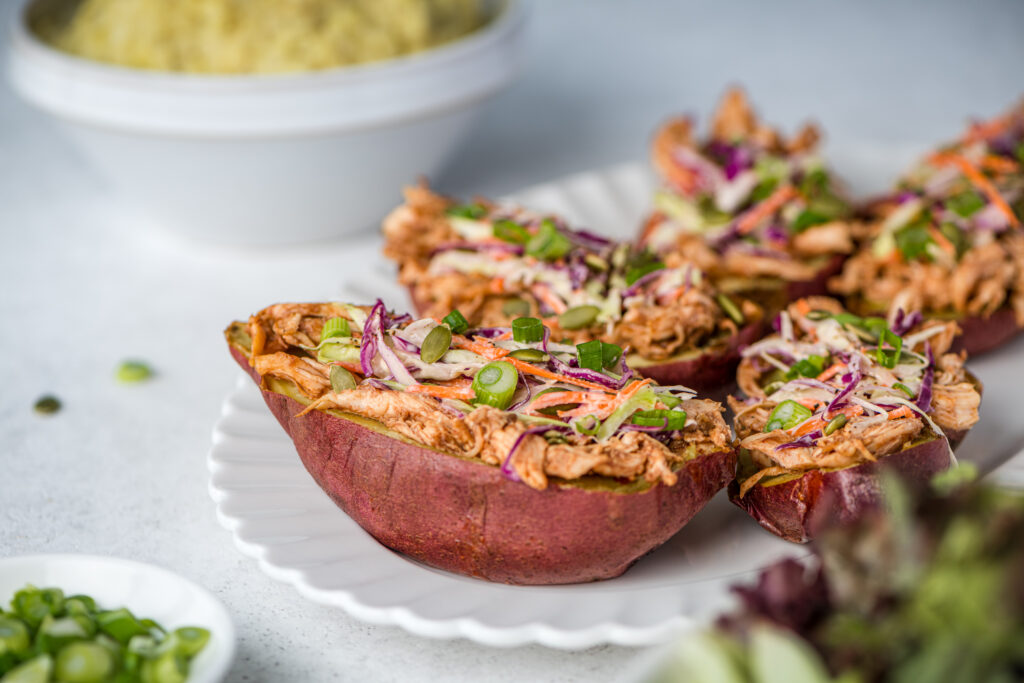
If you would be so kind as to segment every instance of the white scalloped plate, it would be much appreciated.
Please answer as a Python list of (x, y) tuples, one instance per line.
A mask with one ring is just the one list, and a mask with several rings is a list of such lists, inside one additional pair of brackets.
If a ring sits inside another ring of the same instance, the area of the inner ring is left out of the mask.
[[(597, 583), (548, 587), (506, 586), (458, 576), (424, 566), (382, 547), (332, 503), (303, 468), (289, 439), (269, 412), (251, 378), (243, 375), (224, 403), (222, 416), (215, 428), (209, 459), (211, 494), (216, 502), (219, 521), (230, 530), (240, 551), (257, 559), (262, 570), (275, 579), (287, 582), (312, 601), (340, 607), (355, 617), (373, 623), (398, 625), (413, 633), (434, 638), (464, 637), (491, 646), (515, 646), (532, 643), (565, 649), (579, 649), (605, 643), (636, 646), (656, 644), (711, 617), (730, 603), (729, 585), (750, 577), (760, 566), (801, 550), (768, 534), (719, 494), (683, 531), (618, 578)], [(627, 238), (637, 224), (650, 195), (651, 181), (643, 167), (633, 164), (575, 176), (520, 192), (511, 199), (542, 210), (555, 211), (605, 234)], [(356, 269), (341, 294), (343, 299), (371, 301), (379, 296), (400, 310), (407, 304), (406, 294), (395, 284), (393, 267), (383, 262), (376, 245), (353, 248), (344, 266), (349, 273)], [(967, 456), (989, 469), (995, 465), (990, 454), (1004, 451), (1005, 433), (983, 442), (987, 449)], [(996, 395), (1013, 389), (1004, 376)], [(994, 382), (1001, 374), (994, 370), (982, 378)], [(1011, 419), (997, 419), (995, 424), (1013, 424)], [(1018, 360), (1024, 347), (1016, 345)]]

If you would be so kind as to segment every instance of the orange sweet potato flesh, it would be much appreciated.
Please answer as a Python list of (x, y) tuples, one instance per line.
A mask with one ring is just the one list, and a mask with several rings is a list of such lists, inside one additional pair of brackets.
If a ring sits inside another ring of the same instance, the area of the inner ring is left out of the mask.
[(911, 484), (924, 485), (936, 474), (948, 468), (951, 462), (944, 437), (936, 437), (874, 462), (834, 471), (814, 470), (794, 479), (771, 485), (755, 485), (743, 497), (739, 497), (739, 483), (735, 481), (729, 485), (729, 499), (749, 514), (765, 529), (789, 541), (803, 543), (814, 537), (815, 531), (829, 525), (847, 523), (860, 517), (863, 513), (880, 505), (882, 501), (880, 472), (884, 469), (895, 473)]
[[(383, 545), (433, 567), (491, 581), (518, 584), (560, 584), (593, 581), (618, 576), (642, 556), (664, 543), (690, 520), (735, 475), (736, 451), (723, 451), (694, 458), (678, 471), (678, 482), (673, 486), (658, 484), (633, 492), (552, 483), (545, 491), (506, 479), (496, 467), (450, 455), (401, 440), (351, 420), (316, 410), (298, 417), (304, 406), (289, 396), (263, 389), (266, 404), (293, 441), (306, 470), (339, 507)], [(231, 344), (232, 357), (259, 383), (263, 380), (248, 364), (245, 352)]]

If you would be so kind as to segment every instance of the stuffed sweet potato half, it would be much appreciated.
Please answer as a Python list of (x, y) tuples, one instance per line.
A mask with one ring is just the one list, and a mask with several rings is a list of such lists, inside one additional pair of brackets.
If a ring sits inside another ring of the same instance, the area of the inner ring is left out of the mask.
[(746, 399), (730, 398), (740, 451), (737, 479), (730, 487), (730, 498), (767, 529), (791, 541), (806, 542), (819, 524), (854, 518), (880, 501), (879, 470), (884, 466), (922, 483), (954, 462), (951, 450), (977, 421), (981, 385), (963, 368), (964, 355), (948, 352), (957, 329), (954, 323), (923, 320), (918, 314), (891, 321), (853, 316), (832, 299), (816, 297), (797, 301), (777, 317), (778, 333), (747, 348), (738, 370), (738, 383)]
[(759, 306), (740, 297), (731, 298), (717, 292), (694, 264), (680, 263), (671, 269), (651, 254), (569, 227), (557, 217), (483, 201), (461, 206), (420, 186), (406, 190), (407, 203), (392, 212), (384, 224), (385, 254), (399, 263), (399, 281), (408, 287), (419, 314), (439, 318), (456, 309), (474, 327), (508, 326), (515, 317), (527, 315), (542, 318), (553, 339), (575, 342), (598, 339), (625, 349), (627, 363), (638, 372), (663, 384), (682, 384), (704, 392), (731, 383), (739, 358), (738, 349), (760, 337), (764, 317)]
[(553, 584), (612, 578), (673, 535), (734, 477), (736, 457), (721, 406), (681, 387), (662, 387), (636, 376), (598, 340), (578, 347), (553, 343), (539, 321), (478, 333), (451, 317), (446, 322), (391, 315), (380, 302), (370, 308), (339, 304), (279, 304), (229, 326), (226, 335), (233, 357), (260, 383), (267, 404), (290, 436), (306, 469), (339, 506), (384, 545), (434, 567), (494, 581), (523, 584)]
[(891, 315), (900, 310), (921, 310), (927, 317), (956, 321), (962, 331), (954, 346), (973, 354), (996, 348), (1024, 329), (1024, 235), (1021, 224), (1024, 213), (1024, 103), (1006, 115), (971, 127), (960, 140), (935, 152), (907, 174), (891, 196), (873, 203), (870, 236), (830, 284), (832, 291), (846, 297), (848, 307), (857, 313)]
[(758, 121), (741, 89), (728, 91), (713, 121), (710, 135), (704, 141), (697, 140), (691, 117), (672, 118), (657, 131), (652, 146), (652, 161), (663, 185), (655, 194), (654, 207), (643, 228), (639, 243), (664, 257), (671, 266), (679, 259), (698, 264), (724, 292), (751, 296), (776, 311), (795, 298), (826, 293), (826, 280), (837, 273), (846, 255), (853, 250), (851, 211), (834, 178), (815, 153), (819, 135), (814, 126), (806, 126), (794, 137), (787, 140), (776, 130)]

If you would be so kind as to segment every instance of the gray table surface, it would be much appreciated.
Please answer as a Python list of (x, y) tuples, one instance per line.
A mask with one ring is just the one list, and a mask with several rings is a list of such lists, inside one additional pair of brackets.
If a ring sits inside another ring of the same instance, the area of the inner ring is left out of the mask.
[[(238, 625), (239, 650), (231, 681), (608, 680), (620, 673), (637, 651), (609, 645), (571, 654), (534, 646), (499, 651), (467, 642), (423, 640), (395, 628), (364, 625), (339, 611), (306, 602), (292, 588), (265, 577), (215, 522), (204, 460), (221, 401), (238, 375), (218, 340), (224, 322), (276, 300), (320, 298), (335, 286), (346, 249), (343, 244), (270, 252), (202, 248), (155, 236), (59, 137), (50, 124), (0, 86), (0, 374), (0, 556), (45, 552), (83, 552), (119, 555), (163, 565), (209, 587), (226, 603)], [(534, 3), (529, 60), (521, 81), (498, 97), (438, 185), (453, 194), (500, 194), (575, 171), (643, 157), (653, 125), (676, 110), (706, 114), (727, 83), (744, 83), (768, 118), (791, 129), (811, 115), (826, 128), (830, 149), (855, 173), (858, 163), (875, 169), (880, 148), (893, 172), (932, 142), (956, 135), (968, 115), (996, 113), (1024, 93), (1024, 4), (1017, 2), (693, 2), (548, 0)], [(132, 355), (148, 359), (159, 371), (154, 382), (126, 388), (111, 380), (117, 362)], [(47, 391), (59, 394), (66, 408), (51, 419), (33, 415), (31, 402)], [(889, 177), (863, 179), (861, 191), (885, 187)], [(11, 3), (2, 1), (0, 18), (7, 19)]]

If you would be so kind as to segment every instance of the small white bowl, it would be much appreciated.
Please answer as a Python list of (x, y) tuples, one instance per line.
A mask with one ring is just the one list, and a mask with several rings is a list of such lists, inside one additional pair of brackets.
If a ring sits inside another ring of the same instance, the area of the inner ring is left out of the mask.
[(85, 594), (94, 598), (100, 607), (112, 609), (126, 607), (139, 618), (152, 618), (166, 628), (171, 629), (187, 625), (207, 628), (211, 634), (209, 643), (190, 664), (188, 683), (215, 683), (224, 679), (234, 658), (236, 642), (234, 626), (225, 607), (207, 590), (165, 569), (121, 558), (72, 554), (45, 554), (13, 557), (0, 559), (0, 602), (5, 608), (15, 592), (30, 583), (40, 588), (49, 587), (61, 588), (66, 595)]
[(59, 126), (105, 176), (167, 229), (205, 241), (255, 245), (281, 244), (335, 238), (374, 227), (388, 210), (401, 201), (400, 188), (422, 176), (437, 173), (480, 112), (485, 101), (509, 83), (518, 71), (523, 47), (524, 5), (518, 0), (489, 4), (498, 15), (477, 32), (437, 48), (390, 60), (328, 70), (281, 75), (214, 76), (147, 71), (109, 65), (68, 55), (45, 44), (27, 26), (33, 0), (24, 0), (12, 23), (8, 73), (12, 86), (25, 100), (54, 116)]

